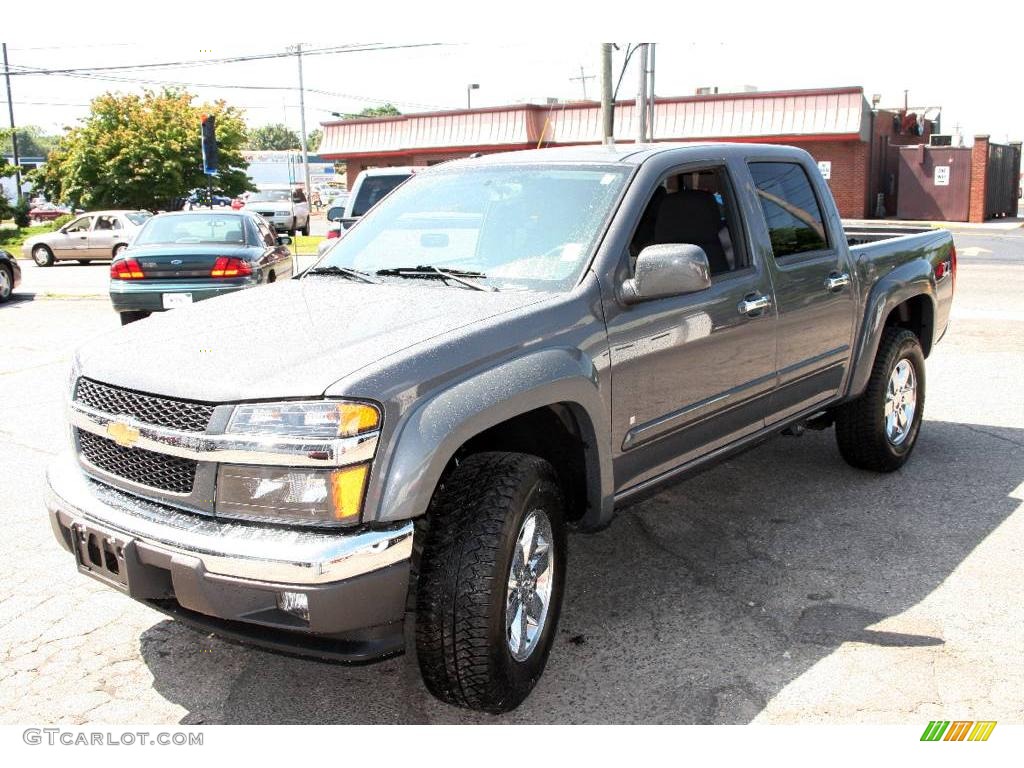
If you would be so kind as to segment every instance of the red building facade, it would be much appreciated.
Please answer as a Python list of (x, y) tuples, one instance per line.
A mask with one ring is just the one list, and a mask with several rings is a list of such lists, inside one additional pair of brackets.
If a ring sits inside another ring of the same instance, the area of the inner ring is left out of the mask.
[[(843, 217), (864, 218), (875, 214), (879, 193), (883, 193), (885, 207), (894, 209), (896, 188), (887, 170), (887, 148), (892, 143), (918, 143), (926, 140), (932, 126), (926, 120), (919, 129), (902, 132), (903, 115), (870, 109), (861, 87), (657, 98), (653, 131), (655, 141), (734, 141), (786, 144), (803, 148), (819, 161)], [(550, 105), (525, 104), (480, 109), (410, 114), (394, 117), (354, 119), (322, 123), (324, 134), (318, 154), (324, 158), (347, 163), (349, 186), (363, 168), (386, 166), (424, 166), (467, 155), (533, 148), (600, 143), (599, 104), (593, 101)], [(630, 143), (637, 132), (634, 101), (618, 102), (615, 109), (615, 142)]]

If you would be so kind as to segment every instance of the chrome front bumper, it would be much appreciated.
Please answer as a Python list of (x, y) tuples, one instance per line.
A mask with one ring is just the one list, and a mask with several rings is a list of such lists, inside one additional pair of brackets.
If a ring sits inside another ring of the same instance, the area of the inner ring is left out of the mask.
[(348, 533), (288, 528), (230, 521), (183, 512), (124, 493), (86, 478), (71, 451), (60, 456), (48, 469), (47, 505), (55, 534), (62, 545), (70, 549), (61, 528), (70, 522), (94, 526), (152, 549), (197, 560), (208, 574), (289, 585), (320, 585), (350, 579), (408, 561), (412, 554), (413, 522), (407, 522), (385, 529)]

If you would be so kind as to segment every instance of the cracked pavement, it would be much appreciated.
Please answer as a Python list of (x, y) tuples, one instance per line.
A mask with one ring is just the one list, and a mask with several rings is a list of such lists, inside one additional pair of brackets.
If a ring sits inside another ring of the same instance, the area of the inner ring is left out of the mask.
[[(45, 462), (65, 444), (62, 403), (69, 352), (82, 340), (118, 327), (107, 301), (86, 297), (104, 290), (106, 266), (63, 266), (45, 274), (45, 293), (79, 299), (31, 298), (38, 269), (28, 265), (20, 297), (0, 310), (0, 509), (10, 545), (0, 565), (0, 723), (415, 723), (419, 722), (920, 723), (933, 719), (1024, 720), (1024, 603), (1019, 597), (1024, 568), (1024, 311), (1016, 289), (1024, 275), (1024, 231), (980, 238), (989, 256), (962, 257), (952, 329), (929, 359), (925, 422), (915, 455), (904, 469), (887, 477), (858, 472), (841, 462), (830, 430), (774, 440), (625, 511), (599, 535), (571, 535), (568, 589), (557, 640), (546, 673), (525, 705), (503, 718), (464, 712), (437, 703), (425, 692), (412, 655), (365, 667), (344, 667), (272, 655), (194, 632), (77, 573), (71, 557), (54, 543), (42, 504)], [(975, 236), (957, 235), (962, 248)]]

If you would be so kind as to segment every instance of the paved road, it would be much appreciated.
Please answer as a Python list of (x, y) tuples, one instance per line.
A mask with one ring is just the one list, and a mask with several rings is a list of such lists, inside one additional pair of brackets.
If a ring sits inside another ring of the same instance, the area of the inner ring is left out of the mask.
[[(545, 676), (526, 704), (503, 720), (510, 722), (671, 722), (675, 723), (816, 722), (923, 723), (930, 719), (1024, 720), (1024, 600), (1024, 401), (1019, 394), (1024, 372), (1023, 238), (1004, 236), (983, 240), (993, 253), (962, 257), (953, 327), (929, 360), (926, 422), (913, 461), (893, 476), (876, 476), (851, 470), (839, 459), (831, 432), (777, 439), (624, 513), (602, 534), (571, 537), (568, 592), (558, 638)], [(496, 719), (438, 705), (424, 690), (411, 655), (370, 667), (348, 668), (280, 657), (197, 634), (77, 574), (69, 558), (52, 540), (42, 507), (44, 465), (66, 440), (61, 413), (68, 353), (82, 340), (118, 327), (105, 300), (18, 300), (1, 310), (0, 387), (0, 509), (8, 544), (0, 565), (0, 722), (122, 723), (491, 722)], [(103, 267), (69, 267), (68, 276), (86, 273)], [(958, 238), (962, 251), (976, 241), (967, 235)], [(38, 273), (28, 268), (27, 291)]]

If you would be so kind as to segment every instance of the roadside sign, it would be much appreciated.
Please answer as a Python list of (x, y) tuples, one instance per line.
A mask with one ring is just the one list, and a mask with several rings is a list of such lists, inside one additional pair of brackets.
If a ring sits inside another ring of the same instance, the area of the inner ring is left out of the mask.
[(217, 169), (218, 155), (218, 151), (215, 133), (215, 115), (201, 115), (201, 140), (204, 171), (205, 175), (214, 175)]
[(947, 165), (943, 166), (934, 166), (934, 186), (948, 186), (950, 178), (950, 166)]
[(829, 180), (831, 177), (831, 161), (818, 161), (817, 165), (822, 176), (825, 180)]

